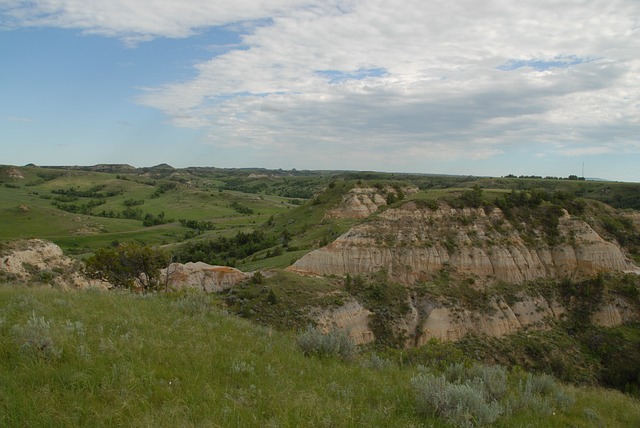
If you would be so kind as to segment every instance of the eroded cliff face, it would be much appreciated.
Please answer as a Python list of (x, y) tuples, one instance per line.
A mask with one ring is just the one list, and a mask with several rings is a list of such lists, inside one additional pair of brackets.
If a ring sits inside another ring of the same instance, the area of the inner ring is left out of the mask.
[(379, 188), (371, 187), (355, 187), (345, 194), (338, 206), (326, 212), (325, 218), (340, 218), (363, 219), (376, 212), (382, 207), (387, 205), (388, 197), (394, 198), (400, 198), (400, 192), (404, 195), (410, 195), (418, 192), (418, 188), (412, 187), (394, 188), (389, 186)]
[(317, 324), (325, 333), (331, 330), (343, 330), (347, 331), (351, 339), (357, 344), (366, 344), (374, 341), (375, 337), (373, 332), (369, 326), (369, 318), (374, 313), (363, 307), (356, 299), (352, 299), (345, 302), (343, 306), (326, 309), (318, 308), (310, 312), (309, 318), (315, 321)]
[[(424, 299), (413, 300), (408, 303), (409, 309), (405, 315), (393, 322), (392, 330), (396, 336), (403, 338), (404, 347), (418, 347), (426, 344), (432, 339), (447, 341), (458, 341), (468, 334), (484, 335), (490, 337), (500, 337), (528, 329), (532, 330), (547, 329), (555, 321), (563, 320), (568, 314), (567, 309), (556, 301), (547, 299), (541, 295), (529, 295), (521, 294), (516, 301), (510, 304), (500, 297), (492, 299), (483, 310), (466, 308), (449, 302)], [(370, 326), (370, 320), (375, 315), (356, 300), (350, 300), (340, 307), (314, 310), (309, 315), (323, 330), (340, 329), (348, 331), (355, 344), (366, 344), (376, 340), (375, 335)], [(620, 297), (615, 297), (599, 306), (590, 316), (590, 320), (595, 326), (612, 327), (628, 322), (637, 322), (640, 318), (637, 309)]]
[(528, 328), (536, 329), (543, 328), (551, 321), (560, 319), (566, 312), (565, 308), (553, 301), (548, 301), (540, 295), (530, 296), (522, 295), (519, 300), (510, 305), (501, 298), (492, 300), (484, 310), (471, 310), (459, 307), (439, 305), (424, 314), (415, 332), (413, 345), (418, 346), (425, 344), (432, 339), (451, 341), (459, 340), (469, 333), (485, 335), (492, 337), (501, 337)]
[(475, 278), (484, 283), (500, 281), (519, 283), (539, 278), (580, 278), (593, 276), (602, 271), (627, 271), (637, 269), (627, 258), (617, 244), (603, 239), (585, 222), (566, 214), (560, 218), (558, 229), (561, 244), (550, 245), (541, 232), (534, 237), (524, 235), (508, 221), (497, 207), (487, 214), (483, 209), (453, 209), (442, 205), (437, 209), (419, 208), (412, 201), (399, 208), (389, 209), (377, 215), (375, 219), (356, 226), (327, 246), (311, 252), (294, 263), (289, 269), (293, 271), (327, 275), (364, 274), (386, 269), (391, 277), (406, 284), (412, 284), (432, 277), (445, 268), (458, 275)]
[(110, 284), (102, 281), (89, 278), (84, 275), (77, 261), (64, 255), (60, 247), (51, 242), (37, 239), (12, 242), (0, 257), (0, 272), (6, 281), (33, 282), (44, 283), (63, 288), (84, 288), (88, 287), (109, 288)]

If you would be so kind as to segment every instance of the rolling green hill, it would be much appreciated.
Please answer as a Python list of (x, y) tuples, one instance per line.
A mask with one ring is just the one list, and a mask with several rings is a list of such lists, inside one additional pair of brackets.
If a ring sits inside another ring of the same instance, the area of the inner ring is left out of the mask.
[[(47, 289), (0, 285), (0, 426), (221, 426), (225, 427), (304, 426), (315, 427), (380, 426), (471, 426), (490, 421), (491, 426), (526, 426), (539, 427), (592, 426), (627, 427), (640, 425), (640, 402), (621, 393), (597, 388), (578, 388), (561, 384), (547, 377), (527, 374), (521, 370), (453, 365), (441, 368), (420, 366), (401, 354), (391, 357), (361, 351), (345, 360), (332, 351), (306, 356), (317, 342), (311, 335), (302, 340), (300, 333), (280, 333), (225, 314), (207, 295), (142, 295), (91, 290), (68, 293)], [(433, 394), (440, 394), (444, 400), (437, 409), (430, 405)], [(481, 386), (497, 401), (481, 397)], [(456, 379), (468, 379), (469, 385)]]
[[(135, 241), (162, 247), (181, 262), (194, 261), (232, 265), (245, 271), (266, 270), (264, 282), (248, 282), (220, 296), (140, 296), (81, 293), (76, 297), (10, 287), (4, 291), (8, 304), (0, 315), (0, 330), (6, 339), (0, 359), (9, 371), (15, 369), (24, 356), (16, 334), (49, 322), (64, 350), (54, 362), (31, 358), (26, 367), (54, 383), (56, 370), (71, 372), (83, 366), (74, 388), (58, 384), (50, 391), (23, 372), (9, 383), (0, 378), (0, 402), (9, 416), (0, 421), (12, 424), (78, 425), (91, 419), (91, 414), (100, 415), (105, 424), (157, 425), (162, 417), (174, 424), (211, 425), (295, 426), (307, 418), (313, 426), (382, 426), (442, 424), (442, 419), (418, 410), (410, 379), (420, 375), (421, 366), (474, 362), (459, 355), (474, 355), (477, 360), (554, 374), (569, 382), (612, 385), (637, 394), (619, 361), (634, 353), (640, 343), (637, 323), (604, 329), (562, 322), (540, 332), (510, 335), (502, 339), (469, 336), (452, 346), (434, 343), (408, 353), (397, 348), (388, 327), (403, 310), (405, 301), (421, 293), (460, 309), (479, 306), (493, 295), (517, 300), (517, 294), (541, 284), (499, 284), (492, 290), (479, 290), (444, 273), (430, 282), (407, 288), (375, 275), (350, 278), (337, 275), (320, 278), (302, 277), (282, 270), (309, 252), (327, 245), (359, 223), (373, 224), (384, 212), (410, 202), (417, 207), (501, 208), (509, 215), (508, 219), (535, 243), (537, 229), (552, 232), (555, 217), (565, 208), (610, 241), (615, 241), (637, 262), (640, 258), (637, 210), (640, 206), (640, 184), (542, 178), (491, 178), (366, 172), (196, 168), (175, 169), (167, 165), (139, 169), (124, 165), (102, 165), (91, 167), (0, 167), (0, 242), (33, 237), (49, 240), (61, 246), (66, 254), (82, 259), (99, 248)], [(356, 297), (372, 312), (371, 322), (380, 339), (368, 348), (382, 353), (358, 358), (358, 363), (304, 357), (296, 347), (296, 334), (309, 320), (304, 307), (339, 307)], [(509, 427), (533, 420), (534, 426), (633, 426), (638, 419), (637, 401), (606, 390), (562, 387), (577, 398), (555, 421), (544, 409), (503, 414), (499, 423)], [(186, 369), (172, 374), (180, 358), (172, 355), (169, 366), (161, 362), (163, 352), (186, 346), (192, 359), (210, 341), (232, 351), (224, 358), (215, 347), (203, 353), (210, 360), (227, 358), (224, 368), (205, 361), (193, 363), (209, 377), (192, 379)], [(351, 217), (350, 194), (372, 188), (382, 201), (370, 215)], [(602, 289), (612, 299), (618, 296), (637, 303), (638, 282), (612, 277)], [(89, 390), (90, 411), (85, 412), (66, 407), (56, 413), (55, 402), (75, 400), (93, 384), (106, 386)], [(97, 359), (85, 367), (79, 359), (81, 345), (96, 355), (113, 344), (115, 359)], [(64, 330), (67, 320), (91, 327), (95, 337), (86, 343)], [(177, 336), (153, 338), (147, 319), (157, 326), (172, 322)], [(279, 393), (271, 387), (285, 390), (296, 409), (283, 405), (274, 410), (268, 405)], [(109, 320), (118, 304), (129, 310), (115, 317), (125, 324), (107, 326), (90, 314), (94, 312)], [(140, 342), (127, 349), (121, 337), (132, 331), (127, 325), (140, 325)], [(245, 335), (269, 335), (257, 350), (238, 339)], [(525, 383), (525, 372), (515, 367), (510, 375), (510, 391)], [(31, 420), (29, 396), (41, 397), (47, 405)], [(229, 373), (240, 382), (239, 390), (225, 380), (219, 390), (208, 385)], [(161, 382), (181, 379), (181, 400)], [(266, 351), (272, 336), (285, 350), (273, 356)], [(101, 401), (110, 399), (126, 410), (122, 414), (110, 411)], [(143, 399), (139, 408), (129, 404), (135, 399), (123, 390), (130, 388)], [(211, 306), (218, 307), (262, 325), (247, 324)], [(543, 284), (541, 288), (559, 293), (563, 284)], [(568, 283), (577, 290), (573, 301), (581, 302), (580, 282)], [(196, 316), (199, 331), (182, 330)], [(19, 382), (27, 382), (35, 389), (19, 394)], [(325, 394), (334, 382), (344, 395)], [(145, 354), (152, 357), (149, 367), (137, 366)], [(296, 380), (273, 384), (273, 378), (291, 376)], [(384, 360), (382, 371), (363, 367)], [(200, 338), (200, 345), (182, 341), (183, 336)], [(323, 370), (334, 374), (313, 384)], [(356, 391), (344, 379), (366, 385)], [(597, 404), (596, 396), (606, 397), (610, 404)], [(202, 389), (212, 391), (211, 399), (200, 396)], [(203, 411), (192, 410), (195, 402), (203, 403)], [(285, 367), (295, 367), (300, 376), (285, 371)], [(87, 303), (95, 296), (98, 307)], [(66, 311), (78, 303), (78, 312)], [(320, 412), (311, 416), (312, 409), (320, 406)], [(222, 410), (213, 403), (226, 402)], [(621, 408), (634, 409), (627, 416)], [(226, 333), (217, 336), (220, 325)]]

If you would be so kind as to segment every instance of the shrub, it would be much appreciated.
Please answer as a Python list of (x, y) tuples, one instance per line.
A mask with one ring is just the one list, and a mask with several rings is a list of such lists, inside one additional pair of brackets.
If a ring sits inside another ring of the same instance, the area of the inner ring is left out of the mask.
[(470, 370), (472, 379), (473, 378), (481, 379), (487, 397), (493, 400), (500, 400), (507, 394), (507, 371), (504, 366), (496, 365), (491, 366), (481, 365), (475, 365)]
[(211, 312), (212, 306), (206, 294), (198, 292), (199, 293), (186, 293), (177, 300), (172, 302), (172, 306), (184, 314), (191, 316), (203, 315)]
[(297, 343), (303, 354), (308, 356), (313, 355), (323, 357), (334, 356), (342, 359), (349, 360), (353, 359), (357, 350), (356, 346), (352, 341), (346, 331), (342, 330), (332, 330), (325, 334), (318, 329), (312, 326), (308, 326), (306, 330), (298, 338)]
[(168, 265), (170, 261), (170, 257), (166, 252), (133, 242), (114, 247), (101, 248), (85, 261), (87, 276), (107, 281), (117, 288), (133, 289), (140, 287), (144, 293), (160, 288), (160, 270)]
[(412, 364), (428, 366), (440, 369), (444, 369), (454, 363), (458, 363), (470, 360), (465, 355), (462, 350), (457, 347), (453, 342), (446, 342), (433, 338), (428, 343), (420, 347), (407, 350), (407, 361)]
[(360, 364), (363, 367), (375, 370), (382, 370), (387, 369), (394, 366), (394, 363), (390, 360), (382, 357), (375, 353), (373, 353), (368, 358), (361, 361)]
[(557, 383), (554, 378), (546, 374), (536, 375), (529, 373), (524, 383), (521, 381), (518, 387), (517, 396), (512, 403), (512, 407), (517, 408), (527, 408), (543, 414), (551, 414), (555, 409), (554, 405), (561, 409), (565, 409), (571, 406), (575, 403), (575, 398), (566, 393)]
[(62, 349), (56, 347), (51, 333), (50, 323), (42, 317), (37, 317), (33, 311), (31, 316), (25, 325), (15, 325), (12, 330), (15, 339), (21, 350), (29, 354), (43, 357), (49, 359), (59, 358), (62, 353)]
[(451, 424), (461, 427), (469, 427), (486, 425), (494, 423), (505, 410), (496, 400), (488, 401), (484, 393), (482, 382), (452, 383), (448, 382), (444, 375), (438, 376), (427, 374), (414, 377), (411, 382), (416, 394), (416, 404), (419, 413), (441, 417)]

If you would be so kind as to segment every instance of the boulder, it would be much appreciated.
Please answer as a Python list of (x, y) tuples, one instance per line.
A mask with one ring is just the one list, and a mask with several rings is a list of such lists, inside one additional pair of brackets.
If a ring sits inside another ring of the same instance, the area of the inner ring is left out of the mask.
[(167, 281), (167, 275), (169, 275), (168, 281), (169, 287), (175, 290), (186, 289), (196, 289), (208, 292), (220, 292), (232, 287), (248, 278), (248, 275), (237, 269), (225, 266), (215, 266), (207, 264), (203, 262), (189, 262), (185, 264), (173, 263), (166, 269), (162, 270), (162, 277), (161, 281)]

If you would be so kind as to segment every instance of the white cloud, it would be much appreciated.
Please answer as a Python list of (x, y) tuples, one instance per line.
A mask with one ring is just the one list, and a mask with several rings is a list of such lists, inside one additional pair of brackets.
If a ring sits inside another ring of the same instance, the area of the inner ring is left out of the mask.
[(182, 38), (190, 36), (196, 31), (204, 28), (271, 17), (283, 13), (293, 7), (301, 6), (308, 2), (304, 0), (210, 0), (206, 1), (194, 0), (164, 0), (142, 1), (117, 0), (0, 0), (0, 10), (4, 16), (5, 27), (35, 26), (80, 29), (87, 33), (121, 38), (129, 42), (147, 41), (157, 37)]
[(31, 123), (35, 121), (31, 118), (24, 117), (10, 116), (9, 116), (4, 118), (5, 121), (20, 123)]
[(640, 26), (640, 4), (635, 0), (543, 0), (514, 2), (458, 0), (426, 2), (422, 0), (281, 1), (166, 1), (148, 2), (59, 0), (20, 2), (14, 8), (5, 0), (3, 10), (13, 17), (14, 25), (50, 25), (117, 37), (131, 41), (163, 37), (187, 37), (202, 28), (259, 20), (263, 24), (243, 29), (243, 47), (219, 53), (196, 67), (196, 78), (144, 90), (139, 102), (163, 111), (177, 127), (205, 128), (209, 144), (270, 150), (288, 157), (316, 156), (320, 159), (338, 155), (367, 157), (380, 168), (390, 162), (397, 166), (420, 157), (432, 159), (485, 159), (526, 144), (545, 156), (605, 153), (623, 147), (631, 153), (640, 153), (637, 141), (640, 124)]
[(611, 153), (612, 149), (608, 147), (602, 146), (595, 146), (591, 147), (576, 148), (567, 150), (559, 150), (562, 155), (574, 157), (579, 156), (587, 156)]

